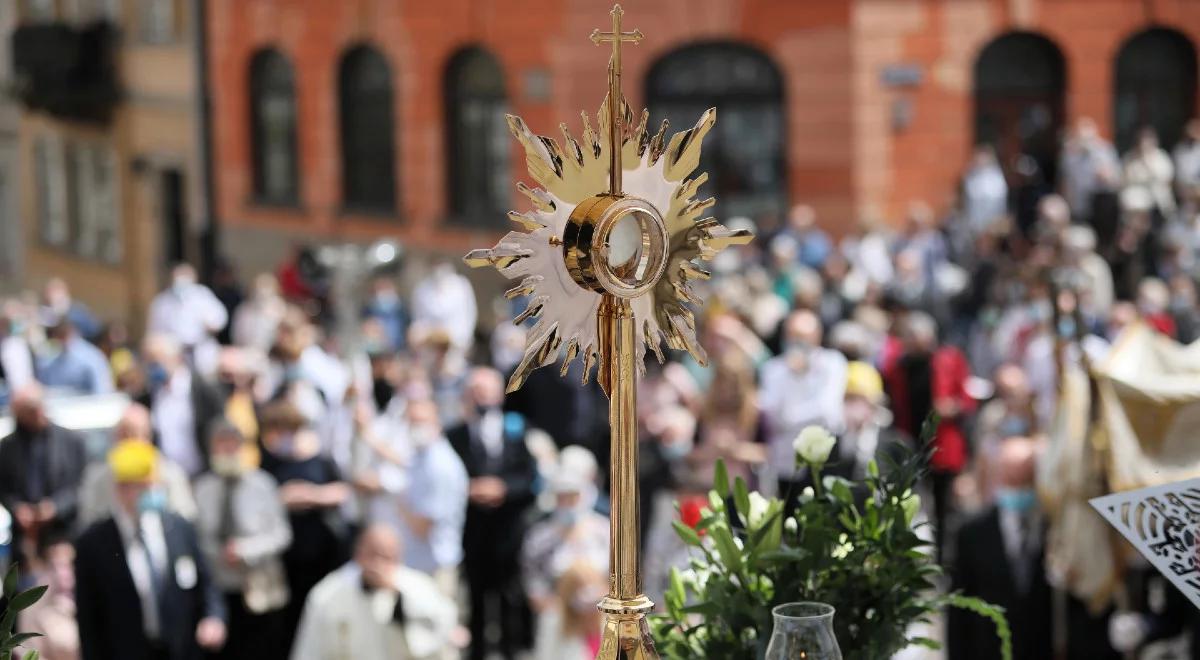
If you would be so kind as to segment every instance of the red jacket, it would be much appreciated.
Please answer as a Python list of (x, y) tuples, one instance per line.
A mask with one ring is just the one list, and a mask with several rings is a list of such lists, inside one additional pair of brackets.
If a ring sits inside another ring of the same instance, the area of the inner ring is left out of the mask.
[[(966, 384), (971, 372), (967, 360), (961, 351), (950, 345), (936, 350), (929, 359), (930, 399), (931, 407), (936, 410), (938, 403), (944, 401), (955, 404), (959, 414), (940, 422), (933, 443), (934, 452), (931, 459), (931, 468), (937, 472), (959, 473), (966, 467), (968, 456), (968, 445), (962, 418), (974, 410), (976, 401), (967, 394)], [(917, 419), (910, 393), (913, 387), (903, 367), (903, 355), (897, 355), (883, 367), (883, 374), (895, 419), (895, 426), (915, 439), (919, 437), (923, 419)]]

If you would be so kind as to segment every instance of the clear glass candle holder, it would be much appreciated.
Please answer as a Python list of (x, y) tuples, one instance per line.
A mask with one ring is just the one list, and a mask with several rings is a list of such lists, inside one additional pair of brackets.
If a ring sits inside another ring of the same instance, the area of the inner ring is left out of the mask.
[(842, 655), (834, 634), (833, 625), (834, 608), (827, 604), (811, 602), (781, 604), (773, 609), (774, 628), (766, 651), (765, 660), (842, 660)]

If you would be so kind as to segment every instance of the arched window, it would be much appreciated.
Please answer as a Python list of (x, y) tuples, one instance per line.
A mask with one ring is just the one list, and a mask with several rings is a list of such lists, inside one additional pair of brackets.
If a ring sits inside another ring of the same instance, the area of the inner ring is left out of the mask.
[(975, 143), (993, 145), (1006, 175), (1010, 175), (1020, 155), (1033, 156), (1046, 180), (1052, 181), (1056, 178), (1059, 130), (1063, 121), (1065, 81), (1065, 65), (1062, 53), (1054, 43), (1040, 35), (1024, 32), (1014, 32), (998, 36), (981, 50), (974, 67)]
[(1184, 125), (1194, 115), (1197, 90), (1197, 53), (1189, 39), (1178, 31), (1162, 28), (1153, 28), (1139, 33), (1127, 40), (1118, 53), (1115, 64), (1116, 94), (1114, 102), (1115, 137), (1118, 148), (1123, 152), (1132, 145), (1139, 128), (1149, 126), (1155, 129), (1163, 146), (1169, 150), (1181, 137)]
[(502, 69), (493, 55), (481, 49), (472, 48), (461, 51), (452, 58), (447, 68), (444, 87), (447, 118), (448, 204), (454, 220), (480, 226), (505, 227), (504, 215), (510, 204), (509, 158), (511, 138), (506, 125), (507, 100)]
[(292, 68), (286, 57), (277, 50), (267, 49), (256, 53), (250, 63), (250, 93), (253, 188), (255, 197), (260, 201), (270, 203), (293, 204), (298, 201), (299, 186), (298, 179), (296, 95)]
[(709, 180), (700, 194), (716, 195), (719, 216), (754, 215), (781, 211), (786, 203), (786, 183), (784, 167), (785, 123), (782, 82), (778, 69), (766, 55), (749, 46), (735, 43), (708, 43), (687, 46), (665, 55), (652, 66), (647, 78), (646, 98), (651, 115), (650, 127), (656, 127), (664, 117), (670, 121), (672, 132), (693, 127), (703, 111), (711, 107), (718, 107), (718, 120), (705, 141), (699, 171), (708, 172)]
[(358, 46), (348, 51), (342, 58), (339, 69), (339, 90), (343, 201), (345, 207), (352, 210), (389, 211), (395, 210), (396, 194), (392, 74), (389, 65), (382, 54), (370, 46)]

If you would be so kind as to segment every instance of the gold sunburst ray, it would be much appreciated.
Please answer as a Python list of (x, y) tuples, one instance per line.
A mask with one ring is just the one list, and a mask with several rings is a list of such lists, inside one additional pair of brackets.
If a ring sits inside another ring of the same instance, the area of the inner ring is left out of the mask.
[[(514, 321), (537, 320), (528, 332), (525, 351), (508, 384), (509, 392), (519, 388), (534, 369), (554, 363), (565, 352), (560, 372), (565, 376), (573, 360), (583, 360), (583, 380), (587, 382), (598, 360), (607, 358), (598, 353), (597, 316), (601, 296), (578, 286), (567, 271), (558, 242), (573, 209), (580, 203), (607, 190), (609, 174), (608, 144), (599, 137), (607, 134), (609, 122), (607, 97), (597, 114), (595, 131), (586, 112), (582, 114), (582, 135), (578, 141), (565, 123), (560, 125), (564, 148), (555, 139), (535, 134), (519, 116), (507, 115), (508, 128), (524, 149), (527, 173), (537, 187), (516, 184), (534, 207), (528, 212), (509, 212), (509, 217), (518, 227), (490, 249), (472, 251), (465, 260), (472, 266), (493, 265), (506, 277), (520, 281), (508, 291), (509, 297), (529, 296), (528, 306)], [(696, 337), (695, 317), (689, 306), (701, 303), (691, 288), (691, 281), (708, 279), (709, 273), (695, 263), (696, 259), (709, 259), (724, 246), (747, 243), (752, 237), (748, 231), (730, 231), (711, 217), (696, 219), (715, 204), (714, 198), (695, 199), (708, 177), (704, 172), (691, 176), (699, 165), (703, 139), (717, 120), (715, 108), (704, 111), (694, 126), (666, 138), (669, 124), (665, 119), (652, 135), (649, 131), (649, 113), (643, 110), (636, 125), (627, 102), (619, 105), (626, 129), (620, 137), (624, 193), (648, 201), (662, 212), (668, 235), (668, 259), (664, 277), (650, 292), (633, 299), (639, 369), (643, 369), (646, 349), (652, 350), (661, 363), (664, 358), (661, 346), (689, 352), (698, 362), (706, 363), (706, 356)]]

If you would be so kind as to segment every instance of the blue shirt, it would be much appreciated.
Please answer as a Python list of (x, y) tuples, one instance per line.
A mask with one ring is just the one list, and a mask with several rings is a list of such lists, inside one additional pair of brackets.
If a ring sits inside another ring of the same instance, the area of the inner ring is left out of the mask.
[(461, 460), (444, 436), (427, 447), (416, 451), (408, 471), (409, 476), (408, 489), (405, 495), (406, 505), (412, 513), (431, 520), (433, 524), (427, 539), (419, 539), (406, 525), (402, 525), (406, 565), (429, 574), (440, 568), (457, 566), (463, 559), (462, 537), (468, 496), (468, 474)]
[(78, 394), (99, 394), (111, 392), (113, 388), (113, 380), (107, 359), (97, 347), (78, 337), (73, 337), (66, 343), (63, 351), (53, 356), (39, 356), (37, 363), (37, 378), (45, 387), (66, 389)]

